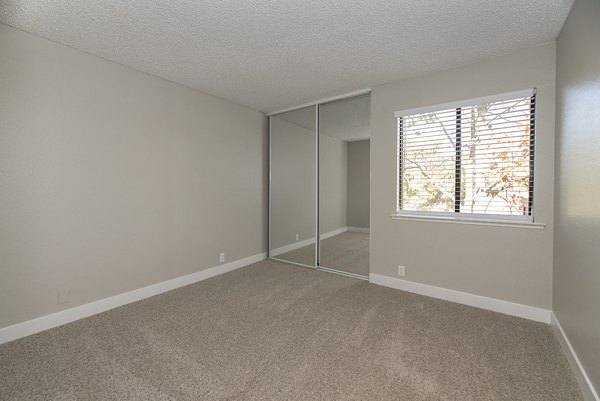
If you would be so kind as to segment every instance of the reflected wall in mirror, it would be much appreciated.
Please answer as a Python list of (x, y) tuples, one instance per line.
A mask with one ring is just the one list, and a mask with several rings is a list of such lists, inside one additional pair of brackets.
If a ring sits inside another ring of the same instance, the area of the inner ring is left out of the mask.
[(270, 258), (316, 267), (315, 235), (316, 229), (316, 107), (314, 106), (270, 116), (270, 231)]
[(369, 275), (369, 230), (370, 146), (370, 95), (365, 95), (321, 105), (319, 109), (319, 219), (320, 245), (319, 266), (365, 277)]

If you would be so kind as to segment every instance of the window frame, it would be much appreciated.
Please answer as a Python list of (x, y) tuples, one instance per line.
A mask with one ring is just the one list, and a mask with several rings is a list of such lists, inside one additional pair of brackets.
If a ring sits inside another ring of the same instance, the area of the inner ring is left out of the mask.
[(463, 108), (475, 105), (505, 101), (522, 98), (531, 97), (531, 103), (535, 105), (537, 94), (536, 88), (471, 99), (404, 110), (395, 112), (397, 144), (396, 179), (397, 186), (396, 197), (396, 211), (390, 216), (395, 219), (438, 221), (444, 222), (476, 224), (486, 224), (506, 226), (530, 226), (536, 228), (545, 228), (544, 224), (538, 223), (535, 218), (535, 176), (536, 172), (535, 163), (535, 151), (537, 138), (536, 125), (536, 107), (533, 107), (530, 116), (529, 188), (528, 205), (529, 214), (519, 215), (488, 214), (476, 213), (465, 213), (460, 211), (460, 182), (455, 175), (455, 200), (453, 212), (446, 212), (422, 210), (401, 210), (403, 194), (402, 178), (403, 174), (403, 126), (402, 119), (407, 116), (452, 109), (456, 109), (456, 146), (455, 171), (460, 172), (461, 159), (460, 144), (462, 140), (462, 133), (460, 120)]

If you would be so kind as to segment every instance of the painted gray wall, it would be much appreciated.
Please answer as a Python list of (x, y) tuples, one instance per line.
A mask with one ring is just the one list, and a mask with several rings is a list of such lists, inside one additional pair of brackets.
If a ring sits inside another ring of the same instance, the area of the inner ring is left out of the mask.
[[(371, 273), (395, 277), (399, 263), (405, 266), (407, 280), (547, 309), (552, 307), (553, 220), (554, 178), (555, 42), (462, 67), (422, 77), (376, 86), (371, 90)], [(396, 194), (396, 131), (394, 111), (527, 89), (538, 87), (536, 140), (535, 213), (537, 222), (546, 223), (546, 228), (542, 230), (418, 221), (392, 220), (390, 216), (395, 210)]]
[(369, 228), (370, 198), (370, 140), (348, 142), (348, 190), (347, 213), (347, 225), (350, 227), (365, 228)]
[(600, 35), (600, 2), (596, 0), (576, 0), (557, 42), (557, 108), (556, 197), (554, 265), (554, 311), (596, 390), (600, 390), (600, 228)]
[(299, 234), (299, 242), (315, 237), (315, 190), (316, 173), (315, 132), (299, 126), (274, 115), (271, 119), (271, 249), (276, 249), (296, 242), (295, 235)]
[[(264, 114), (89, 55), (0, 24), (0, 327), (6, 326), (218, 265), (221, 251), (229, 262), (266, 251), (267, 152), (266, 119)], [(57, 289), (70, 288), (70, 303), (57, 305)]]
[(320, 230), (321, 235), (342, 228), (346, 227), (347, 201), (347, 165), (348, 150), (347, 143), (339, 139), (324, 135), (320, 135), (320, 146), (319, 150), (320, 162), (320, 187), (319, 192), (320, 200), (319, 204)]

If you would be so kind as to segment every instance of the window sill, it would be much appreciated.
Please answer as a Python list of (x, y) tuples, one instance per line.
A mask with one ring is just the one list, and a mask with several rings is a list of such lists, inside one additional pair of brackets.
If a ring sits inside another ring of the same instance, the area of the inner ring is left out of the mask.
[(540, 230), (544, 229), (546, 225), (543, 223), (538, 223), (523, 221), (515, 221), (501, 220), (463, 217), (438, 216), (428, 215), (396, 214), (392, 214), (391, 218), (395, 220), (420, 221), (435, 222), (472, 225), (493, 226), (515, 228), (535, 229)]

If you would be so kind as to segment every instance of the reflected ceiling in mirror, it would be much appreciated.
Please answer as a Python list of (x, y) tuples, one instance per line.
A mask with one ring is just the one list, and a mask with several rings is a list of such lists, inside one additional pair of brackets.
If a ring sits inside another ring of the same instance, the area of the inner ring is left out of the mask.
[[(354, 141), (370, 139), (370, 94), (324, 104), (320, 106), (320, 134), (336, 138), (345, 141)], [(314, 109), (309, 107), (280, 114), (276, 116), (294, 124), (310, 130), (315, 130), (314, 113)]]

